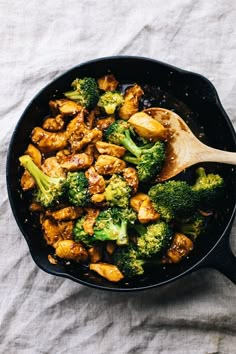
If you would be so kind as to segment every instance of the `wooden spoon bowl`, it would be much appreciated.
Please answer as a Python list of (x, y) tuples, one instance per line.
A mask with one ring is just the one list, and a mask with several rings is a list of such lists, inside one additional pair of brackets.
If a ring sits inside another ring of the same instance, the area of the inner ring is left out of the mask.
[(216, 162), (236, 165), (236, 152), (231, 152), (215, 149), (206, 145), (199, 141), (182, 118), (175, 113), (167, 109), (156, 107), (152, 107), (143, 111), (166, 127), (170, 133), (167, 142), (167, 154), (165, 163), (161, 172), (157, 179), (160, 182), (170, 179), (178, 174), (188, 167), (203, 162)]

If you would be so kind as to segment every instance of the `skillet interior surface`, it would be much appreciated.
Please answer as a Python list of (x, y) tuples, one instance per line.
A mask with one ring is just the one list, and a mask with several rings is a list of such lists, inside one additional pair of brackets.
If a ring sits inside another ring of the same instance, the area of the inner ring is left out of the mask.
[[(70, 84), (76, 77), (91, 76), (97, 78), (111, 72), (121, 84), (123, 89), (128, 85), (134, 83), (140, 84), (144, 90), (145, 94), (141, 101), (140, 108), (146, 108), (152, 106), (159, 106), (173, 110), (183, 118), (201, 140), (211, 146), (223, 150), (236, 151), (236, 143), (235, 134), (231, 124), (219, 101), (216, 91), (210, 82), (202, 76), (181, 70), (163, 63), (150, 59), (134, 57), (112, 57), (95, 60), (78, 66), (70, 70), (55, 80), (42, 90), (30, 103), (23, 114), (14, 132), (9, 148), (7, 166), (7, 180), (9, 197), (13, 212), (19, 227), (27, 242), (33, 258), (39, 267), (52, 274), (67, 277), (84, 284), (104, 289), (123, 290), (138, 290), (160, 285), (173, 280), (195, 268), (200, 261), (209, 253), (216, 243), (230, 227), (229, 223), (235, 208), (236, 192), (236, 171), (234, 167), (227, 165), (211, 163), (206, 165), (209, 172), (219, 172), (225, 179), (226, 188), (224, 200), (215, 207), (217, 217), (210, 222), (207, 234), (199, 238), (195, 244), (195, 248), (187, 259), (176, 265), (162, 266), (147, 270), (143, 277), (126, 282), (121, 282), (117, 284), (113, 284), (91, 272), (84, 266), (62, 262), (56, 265), (49, 264), (48, 255), (54, 251), (45, 244), (36, 216), (31, 214), (28, 209), (28, 200), (29, 196), (21, 191), (20, 182), (20, 176), (22, 171), (19, 167), (18, 159), (24, 152), (30, 141), (30, 133), (35, 126), (42, 124), (42, 120), (49, 114), (48, 100), (55, 98), (61, 98), (64, 92), (70, 88)], [(194, 166), (178, 177), (191, 182), (193, 179), (196, 166)]]

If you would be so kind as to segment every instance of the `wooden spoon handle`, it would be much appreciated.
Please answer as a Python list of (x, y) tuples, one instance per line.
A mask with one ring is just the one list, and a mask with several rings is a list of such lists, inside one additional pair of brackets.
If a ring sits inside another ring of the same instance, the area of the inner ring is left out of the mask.
[(228, 164), (236, 165), (236, 152), (231, 152), (215, 149), (210, 147), (206, 147), (205, 149), (201, 151), (200, 162), (206, 161), (207, 162), (216, 162)]

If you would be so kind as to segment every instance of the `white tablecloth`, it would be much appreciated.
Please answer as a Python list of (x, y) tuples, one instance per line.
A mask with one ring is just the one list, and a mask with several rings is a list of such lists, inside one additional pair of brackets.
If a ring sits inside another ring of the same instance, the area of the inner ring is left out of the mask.
[[(0, 43), (1, 47), (0, 64), (0, 140), (1, 144), (0, 171), (0, 354), (18, 354), (61, 353), (78, 354), (132, 353), (139, 354), (148, 353), (173, 354), (236, 353), (236, 286), (215, 270), (199, 271), (165, 287), (145, 292), (128, 294), (104, 292), (82, 286), (65, 279), (51, 276), (38, 269), (32, 260), (25, 241), (17, 227), (10, 208), (6, 189), (5, 174), (6, 153), (12, 132), (24, 109), (34, 95), (54, 78), (66, 70), (89, 59), (113, 55), (136, 55), (154, 58), (207, 76), (216, 87), (224, 107), (232, 121), (236, 126), (236, 2), (231, 0), (218, 1), (188, 0), (163, 1), (147, 0), (102, 0), (8, 1), (0, 0)], [(236, 228), (235, 222), (231, 238), (235, 250)]]

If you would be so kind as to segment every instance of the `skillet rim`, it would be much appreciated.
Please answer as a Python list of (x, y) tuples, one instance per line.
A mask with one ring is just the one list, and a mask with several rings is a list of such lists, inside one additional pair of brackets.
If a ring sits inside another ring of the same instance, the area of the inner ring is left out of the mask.
[(209, 89), (214, 98), (214, 103), (219, 109), (225, 122), (230, 130), (230, 133), (236, 148), (236, 134), (232, 122), (228, 116), (222, 105), (215, 87), (209, 79), (202, 75), (194, 72), (182, 69), (170, 64), (151, 58), (141, 56), (120, 55), (114, 56), (101, 57), (86, 61), (74, 66), (57, 76), (46, 85), (30, 100), (20, 117), (13, 131), (10, 141), (7, 153), (6, 172), (7, 190), (11, 208), (15, 219), (19, 228), (27, 243), (31, 256), (38, 267), (47, 273), (53, 275), (69, 279), (83, 285), (97, 289), (109, 291), (124, 292), (144, 291), (170, 283), (200, 268), (201, 266), (214, 251), (221, 242), (223, 238), (228, 238), (236, 212), (236, 196), (234, 196), (234, 206), (227, 224), (224, 230), (221, 234), (218, 239), (206, 254), (200, 258), (200, 260), (181, 273), (166, 280), (154, 284), (131, 288), (121, 287), (110, 287), (88, 282), (78, 278), (65, 272), (62, 272), (50, 270), (40, 263), (40, 259), (33, 251), (29, 238), (25, 235), (28, 234), (24, 231), (23, 224), (19, 219), (17, 211), (14, 205), (12, 193), (9, 182), (10, 168), (10, 157), (11, 151), (14, 147), (13, 143), (19, 127), (26, 113), (37, 98), (48, 88), (61, 78), (66, 77), (69, 73), (78, 68), (84, 67), (91, 64), (95, 64), (98, 62), (113, 60), (117, 61), (122, 60), (130, 60), (151, 62), (170, 69), (181, 74), (197, 77), (208, 85)]

